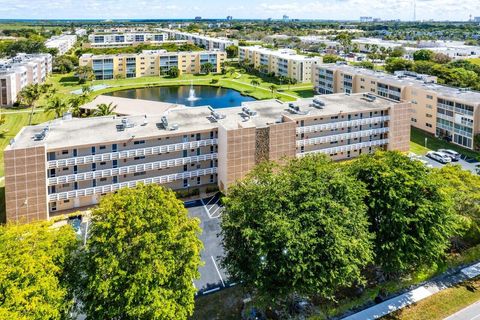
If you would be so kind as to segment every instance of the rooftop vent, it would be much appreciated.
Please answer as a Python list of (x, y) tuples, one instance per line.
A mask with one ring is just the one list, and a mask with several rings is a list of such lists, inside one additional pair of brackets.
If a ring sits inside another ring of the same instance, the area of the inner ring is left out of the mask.
[(292, 113), (301, 115), (305, 115), (308, 113), (306, 112), (301, 111), (299, 106), (298, 105), (294, 105), (294, 103), (289, 103), (288, 105), (289, 109), (288, 110)]
[(258, 113), (255, 111), (250, 110), (248, 107), (242, 107), (242, 110), (245, 115), (246, 113), (246, 115), (251, 117), (256, 115)]
[(142, 126), (146, 126), (148, 123), (147, 115), (145, 115), (144, 118), (142, 125)]
[(168, 129), (168, 121), (166, 116), (162, 116), (161, 119), (161, 124), (163, 125), (164, 129)]
[(34, 138), (35, 141), (40, 141), (45, 139), (49, 131), (49, 126), (47, 126), (39, 132), (35, 133)]
[(178, 124), (174, 123), (170, 128), (169, 126), (169, 130), (172, 131), (178, 130), (179, 126)]
[(222, 119), (226, 118), (226, 115), (222, 114), (219, 113), (213, 110), (211, 112), (211, 116), (216, 120)]
[(367, 93), (363, 94), (364, 99), (370, 102), (372, 102), (376, 100), (376, 96), (370, 93)]
[(325, 105), (325, 103), (321, 100), (317, 98), (314, 98), (313, 101), (313, 107), (320, 109), (324, 109), (323, 108)]

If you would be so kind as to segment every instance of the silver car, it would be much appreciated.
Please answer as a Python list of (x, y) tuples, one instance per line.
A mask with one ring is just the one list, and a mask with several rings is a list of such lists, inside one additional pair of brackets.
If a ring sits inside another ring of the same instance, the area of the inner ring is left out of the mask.
[(459, 160), (461, 155), (457, 152), (453, 150), (449, 149), (439, 149), (438, 152), (444, 153), (452, 159), (452, 161), (457, 161)]
[(431, 151), (427, 153), (426, 156), (434, 160), (444, 164), (450, 163), (452, 160), (447, 154), (440, 152)]

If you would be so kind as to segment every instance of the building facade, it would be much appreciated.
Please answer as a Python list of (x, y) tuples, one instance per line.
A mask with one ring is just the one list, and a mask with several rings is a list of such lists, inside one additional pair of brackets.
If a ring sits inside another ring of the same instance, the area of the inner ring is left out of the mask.
[(435, 76), (421, 75), (410, 72), (398, 72), (394, 75), (354, 67), (343, 64), (325, 64), (316, 66), (313, 76), (313, 80), (316, 91), (321, 94), (342, 93), (358, 93), (367, 92), (387, 97), (394, 100), (411, 102), (412, 106), (411, 124), (419, 129), (449, 140), (456, 144), (466, 148), (473, 149), (474, 145), (474, 135), (480, 132), (480, 92), (449, 87), (437, 84)]
[(18, 93), (26, 86), (30, 84), (43, 83), (52, 71), (52, 56), (49, 54), (18, 54), (16, 57), (5, 60), (0, 60), (0, 107), (11, 107), (17, 100)]
[(5, 175), (7, 220), (22, 223), (47, 219), (75, 209), (96, 204), (103, 195), (140, 184), (159, 184), (174, 190), (190, 190), (217, 187), (223, 191), (236, 181), (242, 178), (257, 164), (265, 160), (273, 161), (319, 153), (325, 154), (336, 160), (348, 159), (380, 149), (405, 151), (409, 149), (410, 104), (367, 94), (348, 95), (338, 94), (285, 103), (275, 100), (248, 102), (239, 107), (214, 110), (209, 107), (180, 107), (170, 110), (163, 115), (111, 116), (80, 119), (73, 119), (67, 116), (44, 124), (23, 128), (5, 151)]
[(55, 36), (49, 39), (45, 42), (45, 46), (48, 48), (53, 48), (58, 50), (58, 55), (63, 55), (68, 52), (71, 48), (73, 48), (77, 40), (77, 35), (70, 35), (64, 34), (66, 35)]
[(213, 67), (211, 72), (216, 73), (221, 71), (221, 65), (226, 59), (226, 53), (219, 51), (179, 52), (168, 52), (164, 50), (151, 50), (136, 54), (97, 55), (89, 54), (85, 54), (80, 57), (79, 62), (79, 66), (88, 66), (92, 67), (97, 80), (105, 80), (119, 78), (130, 78), (150, 76), (159, 76), (167, 73), (173, 67), (178, 67), (180, 74), (197, 74), (202, 72), (202, 64), (211, 63)]
[(137, 32), (133, 33), (98, 33), (90, 34), (88, 37), (89, 42), (83, 44), (84, 47), (101, 48), (109, 48), (124, 47), (133, 46), (141, 44), (155, 44), (157, 45), (162, 44), (168, 41), (168, 34), (164, 32)]
[(218, 50), (225, 51), (227, 47), (238, 44), (239, 42), (225, 38), (216, 38), (198, 34), (182, 32), (177, 30), (167, 29), (158, 29), (161, 31), (167, 33), (170, 39), (183, 40), (196, 45), (197, 46), (204, 48), (207, 50)]
[(309, 57), (296, 54), (296, 50), (288, 49), (273, 50), (257, 46), (247, 46), (245, 47), (239, 47), (239, 61), (243, 62), (247, 61), (253, 65), (255, 69), (265, 73), (272, 73), (278, 76), (282, 76), (295, 79), (298, 83), (310, 82), (314, 66), (322, 62), (321, 57)]

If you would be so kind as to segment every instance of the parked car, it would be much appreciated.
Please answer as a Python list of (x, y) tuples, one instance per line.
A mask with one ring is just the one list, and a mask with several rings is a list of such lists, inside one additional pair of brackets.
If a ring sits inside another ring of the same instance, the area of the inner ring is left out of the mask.
[(452, 159), (452, 161), (457, 161), (459, 160), (461, 155), (457, 152), (453, 150), (449, 149), (439, 149), (438, 152), (440, 152), (444, 153)]
[(427, 153), (426, 156), (434, 160), (444, 164), (450, 163), (453, 160), (447, 154), (440, 152), (431, 151)]

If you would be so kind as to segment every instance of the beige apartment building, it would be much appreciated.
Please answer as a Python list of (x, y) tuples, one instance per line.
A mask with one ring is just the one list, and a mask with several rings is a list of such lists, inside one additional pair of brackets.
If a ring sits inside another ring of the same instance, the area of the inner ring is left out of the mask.
[(190, 190), (197, 189), (201, 192), (213, 187), (224, 191), (237, 180), (242, 178), (258, 163), (265, 160), (279, 160), (285, 157), (299, 157), (322, 152), (336, 161), (370, 153), (377, 149), (405, 151), (409, 149), (410, 104), (368, 94), (336, 94), (284, 103), (277, 100), (246, 102), (240, 107), (213, 110), (209, 107), (179, 107), (169, 110), (163, 115), (110, 116), (93, 118), (73, 119), (68, 116), (40, 125), (25, 127), (5, 150), (5, 180), (7, 221), (23, 222), (49, 219), (59, 214), (98, 203), (103, 195), (141, 183), (146, 184), (156, 183), (175, 190)]
[(358, 93), (367, 92), (390, 98), (397, 101), (406, 101), (412, 103), (411, 125), (442, 138), (447, 138), (456, 144), (469, 149), (474, 149), (474, 135), (480, 132), (480, 92), (476, 92), (437, 84), (436, 77), (401, 71), (395, 73), (395, 75), (355, 67), (344, 64), (322, 64), (316, 66), (313, 75), (313, 81), (316, 91), (321, 94), (343, 93)]
[(128, 32), (106, 33), (95, 33), (88, 36), (88, 42), (81, 45), (85, 48), (116, 48), (123, 47), (134, 46), (142, 44), (146, 44), (159, 45), (170, 41), (166, 32)]
[(130, 78), (150, 76), (159, 76), (167, 73), (173, 67), (178, 67), (180, 74), (197, 74), (202, 72), (202, 64), (211, 63), (213, 67), (211, 72), (216, 73), (221, 71), (221, 65), (226, 59), (226, 53), (222, 51), (177, 52), (168, 52), (164, 50), (145, 50), (141, 53), (133, 54), (99, 55), (87, 54), (82, 55), (79, 60), (79, 65), (92, 67), (97, 80), (103, 80), (119, 78)]
[(43, 83), (52, 71), (52, 56), (49, 54), (19, 54), (13, 58), (5, 60), (0, 60), (0, 107), (11, 107), (17, 100), (18, 93), (26, 86), (30, 84)]
[(311, 76), (315, 65), (320, 64), (322, 61), (320, 57), (309, 57), (297, 54), (295, 50), (289, 49), (281, 49), (277, 50), (265, 48), (258, 46), (247, 46), (243, 47), (239, 47), (239, 62), (249, 61), (254, 67), (254, 68), (265, 73), (272, 73), (278, 76), (282, 76), (295, 79), (300, 83), (311, 82)]

